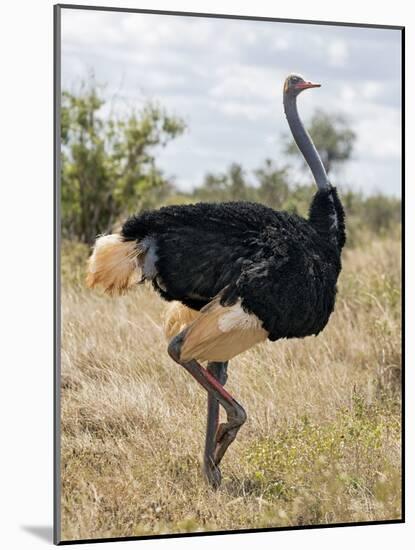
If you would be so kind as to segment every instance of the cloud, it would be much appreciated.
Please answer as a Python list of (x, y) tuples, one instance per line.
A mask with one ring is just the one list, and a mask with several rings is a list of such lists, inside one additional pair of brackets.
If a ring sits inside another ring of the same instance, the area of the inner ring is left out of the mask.
[(329, 63), (334, 67), (343, 67), (348, 59), (349, 51), (346, 42), (342, 40), (333, 40), (328, 46)]
[(323, 84), (321, 89), (301, 95), (299, 109), (305, 121), (309, 120), (316, 108), (347, 116), (358, 135), (355, 158), (343, 175), (356, 185), (363, 173), (380, 188), (396, 194), (400, 192), (400, 107), (400, 36), (399, 31), (258, 21), (233, 20), (62, 9), (62, 82), (64, 87), (74, 88), (93, 71), (97, 81), (105, 83), (108, 97), (116, 93), (123, 99), (117, 104), (119, 109), (139, 105), (146, 99), (156, 99), (177, 115), (185, 117), (189, 131), (160, 153), (160, 161), (167, 174), (174, 175), (179, 186), (197, 185), (206, 171), (223, 171), (232, 160), (242, 162), (247, 169), (256, 168), (268, 155), (281, 161), (281, 134), (289, 132), (282, 108), (282, 83), (287, 73), (296, 72)]

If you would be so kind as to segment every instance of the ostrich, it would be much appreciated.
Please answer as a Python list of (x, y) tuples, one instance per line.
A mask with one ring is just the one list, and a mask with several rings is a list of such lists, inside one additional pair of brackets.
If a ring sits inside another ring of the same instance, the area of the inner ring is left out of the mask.
[[(165, 320), (166, 335), (169, 339), (168, 352), (172, 359), (187, 370), (208, 393), (207, 422), (204, 455), (204, 471), (207, 481), (216, 489), (221, 483), (219, 464), (247, 417), (242, 405), (224, 388), (229, 360), (267, 338), (272, 341), (316, 335), (325, 327), (334, 308), (337, 279), (341, 269), (341, 252), (345, 242), (344, 212), (336, 190), (329, 182), (324, 167), (312, 141), (301, 121), (297, 109), (297, 97), (302, 91), (320, 86), (291, 73), (284, 82), (283, 103), (286, 117), (293, 136), (313, 175), (318, 188), (310, 207), (308, 219), (250, 202), (203, 203), (169, 206), (135, 215), (126, 220), (119, 234), (98, 237), (89, 261), (87, 283), (89, 287), (101, 286), (109, 294), (121, 294), (146, 280), (151, 281), (154, 288), (164, 299), (171, 302)], [(226, 422), (219, 424), (219, 405), (226, 411)]]

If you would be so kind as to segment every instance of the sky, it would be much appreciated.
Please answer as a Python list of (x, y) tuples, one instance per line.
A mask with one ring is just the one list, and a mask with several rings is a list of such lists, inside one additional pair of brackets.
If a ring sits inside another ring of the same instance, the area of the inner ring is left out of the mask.
[(201, 184), (206, 173), (222, 173), (233, 162), (241, 163), (249, 176), (267, 158), (272, 158), (279, 167), (289, 162), (295, 165), (292, 174), (293, 181), (310, 182), (310, 175), (300, 170), (300, 159), (288, 159), (283, 153), (283, 136), (289, 133), (282, 105), (282, 90), (284, 79), (291, 72), (301, 73), (306, 79), (321, 83), (321, 88), (303, 92), (297, 101), (300, 114), (306, 125), (317, 108), (346, 117), (357, 135), (353, 159), (330, 176), (333, 184), (362, 191), (365, 195), (380, 192), (400, 197), (401, 190), (401, 38), (399, 30), (348, 27), (263, 21), (216, 19), (148, 14), (62, 9), (62, 88), (74, 91), (93, 73), (97, 82), (105, 85), (105, 94), (109, 99), (116, 94), (114, 109), (139, 108), (147, 100), (156, 100), (172, 114), (182, 117), (187, 125), (186, 132), (160, 152), (158, 162), (167, 177), (171, 177), (180, 189), (189, 190)]

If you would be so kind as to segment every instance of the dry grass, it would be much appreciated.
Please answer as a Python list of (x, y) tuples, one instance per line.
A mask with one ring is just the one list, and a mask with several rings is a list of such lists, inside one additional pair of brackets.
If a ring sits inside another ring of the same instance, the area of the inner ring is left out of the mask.
[(400, 518), (401, 487), (400, 482), (400, 245), (398, 240), (378, 240), (345, 252), (336, 310), (327, 328), (317, 338), (265, 343), (231, 361), (227, 388), (247, 408), (248, 420), (222, 462), (223, 484), (217, 493), (205, 485), (201, 470), (207, 395), (187, 373), (168, 358), (159, 320), (164, 304), (150, 289), (140, 289), (125, 297), (112, 299), (87, 290), (79, 283), (82, 274), (78, 264), (85, 254), (85, 248), (65, 247), (63, 260), (62, 397), (62, 534), (63, 540), (209, 530), (216, 530), (378, 520)]

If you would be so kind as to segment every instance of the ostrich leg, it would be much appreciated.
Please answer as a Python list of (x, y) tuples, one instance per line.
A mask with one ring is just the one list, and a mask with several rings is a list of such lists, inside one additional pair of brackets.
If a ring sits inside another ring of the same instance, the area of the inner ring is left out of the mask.
[(214, 486), (219, 486), (220, 482), (220, 472), (218, 466), (226, 451), (229, 446), (234, 440), (240, 428), (246, 420), (246, 414), (242, 406), (231, 396), (211, 373), (200, 365), (196, 360), (192, 360), (185, 362), (180, 359), (180, 351), (186, 336), (186, 328), (172, 339), (168, 347), (168, 352), (172, 359), (182, 366), (205, 388), (209, 395), (213, 397), (224, 407), (227, 417), (227, 422), (219, 425), (216, 436), (216, 445), (213, 459), (216, 469), (211, 469), (215, 479)]
[[(218, 428), (219, 414), (219, 401), (209, 392), (208, 397), (206, 434), (204, 456), (204, 473), (209, 483), (215, 488), (219, 487), (221, 479), (220, 476), (220, 471), (214, 461), (214, 455), (216, 447), (216, 436)], [(228, 362), (209, 362), (206, 369), (215, 377), (223, 387), (227, 379), (227, 370)]]

